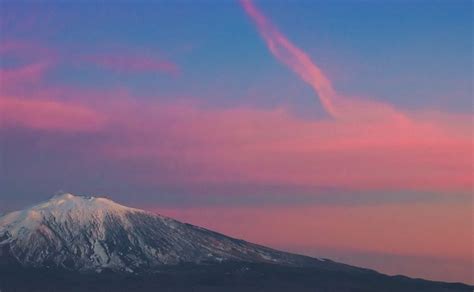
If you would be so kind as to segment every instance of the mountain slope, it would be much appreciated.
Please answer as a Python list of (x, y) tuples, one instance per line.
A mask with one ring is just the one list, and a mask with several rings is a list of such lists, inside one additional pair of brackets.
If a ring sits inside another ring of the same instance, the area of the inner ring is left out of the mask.
[[(172, 219), (136, 209), (126, 207), (104, 198), (75, 196), (71, 194), (63, 194), (52, 198), (48, 201), (24, 210), (11, 213), (0, 218), (0, 246), (24, 266), (39, 267), (60, 267), (72, 270), (89, 271), (100, 271), (104, 269), (127, 272), (134, 272), (138, 270), (148, 270), (158, 266), (171, 264), (232, 261), (241, 261), (259, 263), (271, 263), (296, 266), (317, 265), (325, 261), (286, 253), (232, 238), (198, 227), (182, 223)], [(340, 268), (349, 268), (342, 264)]]

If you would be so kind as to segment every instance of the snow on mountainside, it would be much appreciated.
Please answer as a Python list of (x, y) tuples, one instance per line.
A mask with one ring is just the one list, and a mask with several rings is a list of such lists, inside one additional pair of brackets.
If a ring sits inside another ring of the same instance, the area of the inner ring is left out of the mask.
[(0, 218), (0, 257), (8, 255), (24, 266), (39, 267), (56, 267), (82, 271), (98, 271), (109, 269), (117, 271), (132, 272), (140, 270), (148, 270), (165, 265), (171, 265), (188, 262), (192, 263), (234, 261), (261, 263), (272, 263), (296, 266), (312, 265), (320, 260), (286, 253), (232, 238), (214, 232), (141, 210), (126, 207), (104, 198), (76, 196), (71, 194), (63, 194), (53, 197), (47, 201), (27, 209), (10, 213)]

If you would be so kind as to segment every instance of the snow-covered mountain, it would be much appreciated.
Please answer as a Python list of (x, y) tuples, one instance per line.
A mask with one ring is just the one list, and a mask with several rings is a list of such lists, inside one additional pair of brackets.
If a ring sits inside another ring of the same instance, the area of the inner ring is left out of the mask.
[[(0, 291), (177, 291), (336, 291), (347, 292), (351, 291), (434, 292), (471, 292), (473, 287), (462, 284), (433, 282), (396, 276), (386, 276), (373, 271), (330, 261), (282, 252), (226, 236), (215, 232), (141, 210), (125, 207), (105, 198), (76, 196), (71, 194), (61, 194), (30, 208), (0, 217)], [(114, 273), (97, 273), (101, 271), (111, 271)]]
[(148, 270), (165, 265), (173, 265), (181, 263), (193, 263), (235, 261), (259, 263), (271, 263), (295, 266), (306, 266), (326, 261), (277, 251), (272, 249), (225, 236), (215, 232), (141, 210), (123, 206), (105, 198), (77, 196), (70, 194), (61, 194), (53, 197), (49, 200), (27, 209), (10, 213), (0, 218), (0, 256), (13, 258), (23, 266), (30, 267), (55, 267), (83, 271), (100, 271), (104, 269), (126, 272), (136, 272), (142, 270)]

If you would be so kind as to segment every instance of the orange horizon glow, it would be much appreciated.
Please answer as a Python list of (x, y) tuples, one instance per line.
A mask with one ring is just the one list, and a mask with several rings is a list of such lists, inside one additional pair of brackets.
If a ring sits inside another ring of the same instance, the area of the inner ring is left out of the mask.
[(350, 254), (368, 253), (367, 263), (386, 272), (395, 271), (370, 261), (370, 255), (390, 255), (414, 259), (410, 264), (416, 264), (418, 258), (436, 262), (451, 262), (451, 265), (441, 266), (431, 269), (418, 270), (414, 276), (437, 280), (441, 276), (452, 281), (465, 281), (474, 271), (466, 268), (473, 259), (471, 207), (467, 205), (444, 205), (419, 203), (409, 205), (403, 204), (351, 207), (325, 206), (309, 205), (290, 208), (286, 207), (267, 206), (263, 208), (253, 207), (226, 207), (174, 208), (146, 207), (146, 209), (158, 214), (172, 217), (182, 221), (222, 232), (227, 235), (276, 248), (284, 249), (312, 256), (323, 257), (331, 250), (345, 251)]

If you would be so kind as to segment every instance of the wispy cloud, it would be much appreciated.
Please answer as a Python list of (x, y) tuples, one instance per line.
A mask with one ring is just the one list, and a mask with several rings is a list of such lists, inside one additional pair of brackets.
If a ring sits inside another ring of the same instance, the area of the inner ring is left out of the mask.
[(310, 56), (287, 39), (254, 4), (251, 0), (240, 0), (241, 5), (256, 25), (258, 30), (265, 41), (268, 48), (275, 58), (284, 64), (298, 75), (301, 79), (312, 87), (319, 98), (327, 113), (338, 120), (353, 123), (368, 123), (381, 122), (408, 123), (409, 118), (406, 114), (389, 104), (371, 99), (343, 95), (337, 92), (331, 81), (316, 63), (312, 60)]
[(265, 41), (269, 49), (275, 57), (289, 67), (296, 73), (317, 92), (322, 103), (327, 112), (336, 118), (341, 114), (334, 103), (337, 95), (330, 81), (318, 66), (314, 64), (308, 55), (294, 45), (280, 33), (277, 29), (256, 7), (250, 0), (242, 0), (241, 3), (247, 13), (256, 24), (258, 29)]

